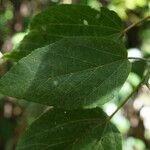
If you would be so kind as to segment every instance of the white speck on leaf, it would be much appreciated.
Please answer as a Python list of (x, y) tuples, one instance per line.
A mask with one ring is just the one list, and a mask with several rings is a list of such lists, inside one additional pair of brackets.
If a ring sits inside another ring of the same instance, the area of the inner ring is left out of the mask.
[(53, 83), (56, 87), (58, 85), (58, 81), (53, 81)]
[(83, 24), (86, 25), (88, 25), (88, 21), (87, 20), (83, 20)]

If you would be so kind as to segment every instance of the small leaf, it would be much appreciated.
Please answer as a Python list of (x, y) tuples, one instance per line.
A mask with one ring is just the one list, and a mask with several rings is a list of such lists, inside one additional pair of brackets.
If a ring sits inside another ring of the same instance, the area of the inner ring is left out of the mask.
[(41, 48), (42, 47), (50, 44), (67, 37), (78, 37), (76, 36), (83, 37), (108, 37), (112, 36), (116, 41), (119, 36), (122, 30), (123, 25), (121, 20), (115, 12), (111, 11), (106, 8), (101, 7), (101, 11), (98, 11), (93, 9), (88, 6), (78, 5), (60, 5), (58, 6), (50, 7), (34, 17), (32, 21), (31, 20), (30, 30), (29, 34), (25, 37), (18, 49), (13, 51), (11, 54), (6, 54), (4, 58), (18, 60), (37, 48)]
[(98, 108), (94, 108), (96, 109), (84, 110), (80, 110), (68, 111), (53, 109), (47, 112), (34, 122), (28, 129), (22, 137), (18, 144), (17, 149), (15, 150), (110, 150), (122, 150), (121, 134), (119, 132), (114, 125), (106, 121), (107, 116)]
[(113, 39), (105, 38), (67, 38), (59, 41), (55, 43), (50, 45), (36, 50), (26, 57), (20, 60), (17, 65), (12, 68), (9, 72), (4, 75), (0, 81), (0, 92), (6, 95), (44, 104), (48, 105), (52, 105), (59, 108), (65, 108), (70, 109), (88, 107), (94, 107), (98, 105), (101, 105), (111, 100), (118, 91), (122, 85), (125, 81), (130, 71), (130, 64), (127, 58), (126, 50), (120, 41), (114, 41)]

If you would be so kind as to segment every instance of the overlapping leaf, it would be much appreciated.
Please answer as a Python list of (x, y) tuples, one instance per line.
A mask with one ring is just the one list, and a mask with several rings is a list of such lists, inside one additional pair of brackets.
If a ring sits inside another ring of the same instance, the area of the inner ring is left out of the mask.
[(84, 37), (106, 37), (110, 36), (115, 37), (115, 41), (118, 37), (118, 36), (122, 30), (122, 23), (120, 19), (115, 12), (109, 10), (105, 8), (101, 8), (101, 12), (93, 9), (88, 6), (72, 5), (60, 5), (58, 6), (50, 7), (33, 18), (33, 19), (30, 26), (30, 30), (29, 34), (25, 37), (18, 49), (10, 54), (5, 56), (5, 57), (10, 58), (16, 60), (18, 60), (37, 48), (44, 47), (42, 46), (48, 45), (66, 37), (77, 37), (75, 36)]
[[(22, 99), (48, 105), (52, 105), (56, 108), (60, 108), (67, 109), (67, 111), (56, 109), (51, 110), (43, 115), (29, 127), (17, 146), (17, 150), (39, 150), (43, 149), (50, 150), (108, 150), (121, 150), (121, 141), (120, 134), (114, 126), (106, 120), (107, 116), (98, 108), (92, 109), (79, 109), (80, 108), (95, 107), (104, 104), (112, 99), (125, 81), (130, 71), (130, 64), (127, 58), (127, 52), (119, 36), (122, 31), (122, 23), (119, 17), (113, 12), (103, 7), (101, 11), (97, 11), (87, 6), (65, 5), (61, 5), (47, 9), (35, 17), (31, 23), (29, 33), (24, 39), (18, 49), (5, 57), (17, 60), (19, 61), (13, 68), (0, 79), (0, 93)], [(77, 109), (79, 110), (69, 110), (70, 109)]]
[(17, 150), (73, 150), (110, 150), (108, 149), (115, 150), (121, 150), (122, 148), (121, 136), (119, 132), (115, 127), (114, 125), (106, 121), (107, 116), (98, 108), (94, 108), (96, 109), (86, 110), (78, 110), (70, 111), (58, 110), (54, 109), (49, 111), (43, 115), (37, 120), (32, 124), (22, 137), (17, 147)]
[(50, 105), (60, 108), (60, 107), (70, 109), (88, 107), (94, 107), (98, 105), (101, 105), (111, 100), (122, 85), (125, 81), (127, 77), (130, 70), (130, 64), (126, 57), (126, 51), (124, 47), (121, 42), (117, 41), (107, 38), (67, 38), (59, 41), (55, 43), (50, 45), (36, 50), (26, 57), (20, 60), (17, 65), (12, 68), (0, 81), (0, 92), (6, 95), (15, 97), (43, 104)]

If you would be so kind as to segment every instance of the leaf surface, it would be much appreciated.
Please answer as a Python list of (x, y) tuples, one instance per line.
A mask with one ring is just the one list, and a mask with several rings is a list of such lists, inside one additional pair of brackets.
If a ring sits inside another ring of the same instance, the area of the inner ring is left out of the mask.
[(121, 134), (119, 132), (116, 128), (112, 123), (106, 121), (107, 116), (98, 108), (93, 109), (68, 111), (60, 110), (53, 109), (47, 112), (34, 122), (28, 129), (22, 137), (19, 143), (18, 142), (17, 150), (73, 150), (110, 150), (108, 149), (115, 150), (122, 150)]
[(120, 41), (114, 41), (113, 39), (103, 38), (67, 38), (59, 41), (46, 47), (40, 48), (34, 51), (30, 54), (19, 61), (9, 72), (4, 75), (0, 81), (0, 92), (6, 95), (39, 103), (48, 105), (52, 105), (59, 108), (65, 108), (70, 109), (88, 107), (94, 107), (98, 105), (101, 105), (111, 100), (116, 94), (122, 85), (125, 81), (130, 71), (130, 64), (127, 58), (126, 50)]
[(122, 26), (122, 22), (116, 13), (107, 9), (102, 7), (100, 11), (95, 10), (89, 7), (90, 6), (78, 5), (58, 5), (60, 6), (56, 6), (50, 7), (42, 12), (35, 16), (31, 22), (29, 34), (24, 38), (17, 50), (14, 51), (10, 54), (5, 55), (5, 59), (6, 58), (17, 60), (29, 54), (29, 53), (37, 48), (41, 48), (42, 47), (50, 44), (67, 37), (113, 37), (116, 41), (122, 30), (123, 24)]

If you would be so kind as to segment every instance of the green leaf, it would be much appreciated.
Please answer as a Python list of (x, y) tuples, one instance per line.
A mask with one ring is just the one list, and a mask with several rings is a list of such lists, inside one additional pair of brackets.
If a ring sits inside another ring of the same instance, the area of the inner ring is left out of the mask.
[(20, 99), (23, 99), (48, 105), (52, 105), (59, 108), (65, 108), (70, 109), (88, 107), (94, 107), (98, 105), (101, 105), (111, 100), (116, 94), (122, 85), (125, 81), (130, 71), (130, 64), (127, 58), (127, 54), (125, 49), (123, 45), (120, 41), (114, 41), (113, 39), (105, 38), (67, 38), (59, 41), (46, 47), (40, 48), (34, 51), (30, 54), (19, 61), (17, 65), (12, 68), (9, 72), (4, 75), (0, 81), (0, 92), (6, 95), (16, 97)]
[(110, 150), (108, 149), (115, 150), (122, 150), (121, 134), (119, 132), (114, 125), (107, 121), (106, 120), (107, 116), (98, 108), (94, 108), (96, 109), (84, 110), (79, 110), (69, 111), (59, 110), (53, 109), (47, 112), (34, 122), (28, 129), (22, 137), (18, 144), (17, 149), (15, 150), (72, 150)]
[(145, 70), (146, 66), (146, 62), (142, 61), (136, 61), (132, 62), (132, 72), (136, 73), (138, 76), (142, 78), (143, 76), (143, 74)]
[(69, 24), (72, 25), (88, 25), (83, 23), (85, 21), (90, 25), (98, 25), (100, 26), (113, 28), (115, 30), (121, 30), (122, 28), (122, 21), (114, 11), (111, 11), (106, 8), (102, 7), (100, 12), (88, 6), (84, 5), (60, 5), (58, 6), (50, 7), (36, 16), (34, 18), (31, 23), (30, 28), (31, 29), (37, 29), (42, 27), (40, 26), (44, 27), (44, 25), (52, 25), (57, 24), (55, 25), (62, 26), (63, 24), (69, 26)]
[(30, 30), (29, 34), (25, 37), (18, 49), (14, 51), (10, 54), (6, 54), (4, 58), (18, 60), (37, 48), (39, 48), (48, 45), (57, 41), (63, 38), (70, 37), (102, 37), (106, 37), (110, 36), (115, 37), (115, 41), (117, 39), (121, 32), (123, 27), (122, 22), (116, 13), (107, 9), (102, 7), (100, 11), (95, 10), (89, 7), (90, 6), (78, 5), (61, 5), (57, 6), (51, 7), (47, 9), (34, 17), (32, 21), (30, 26)]

